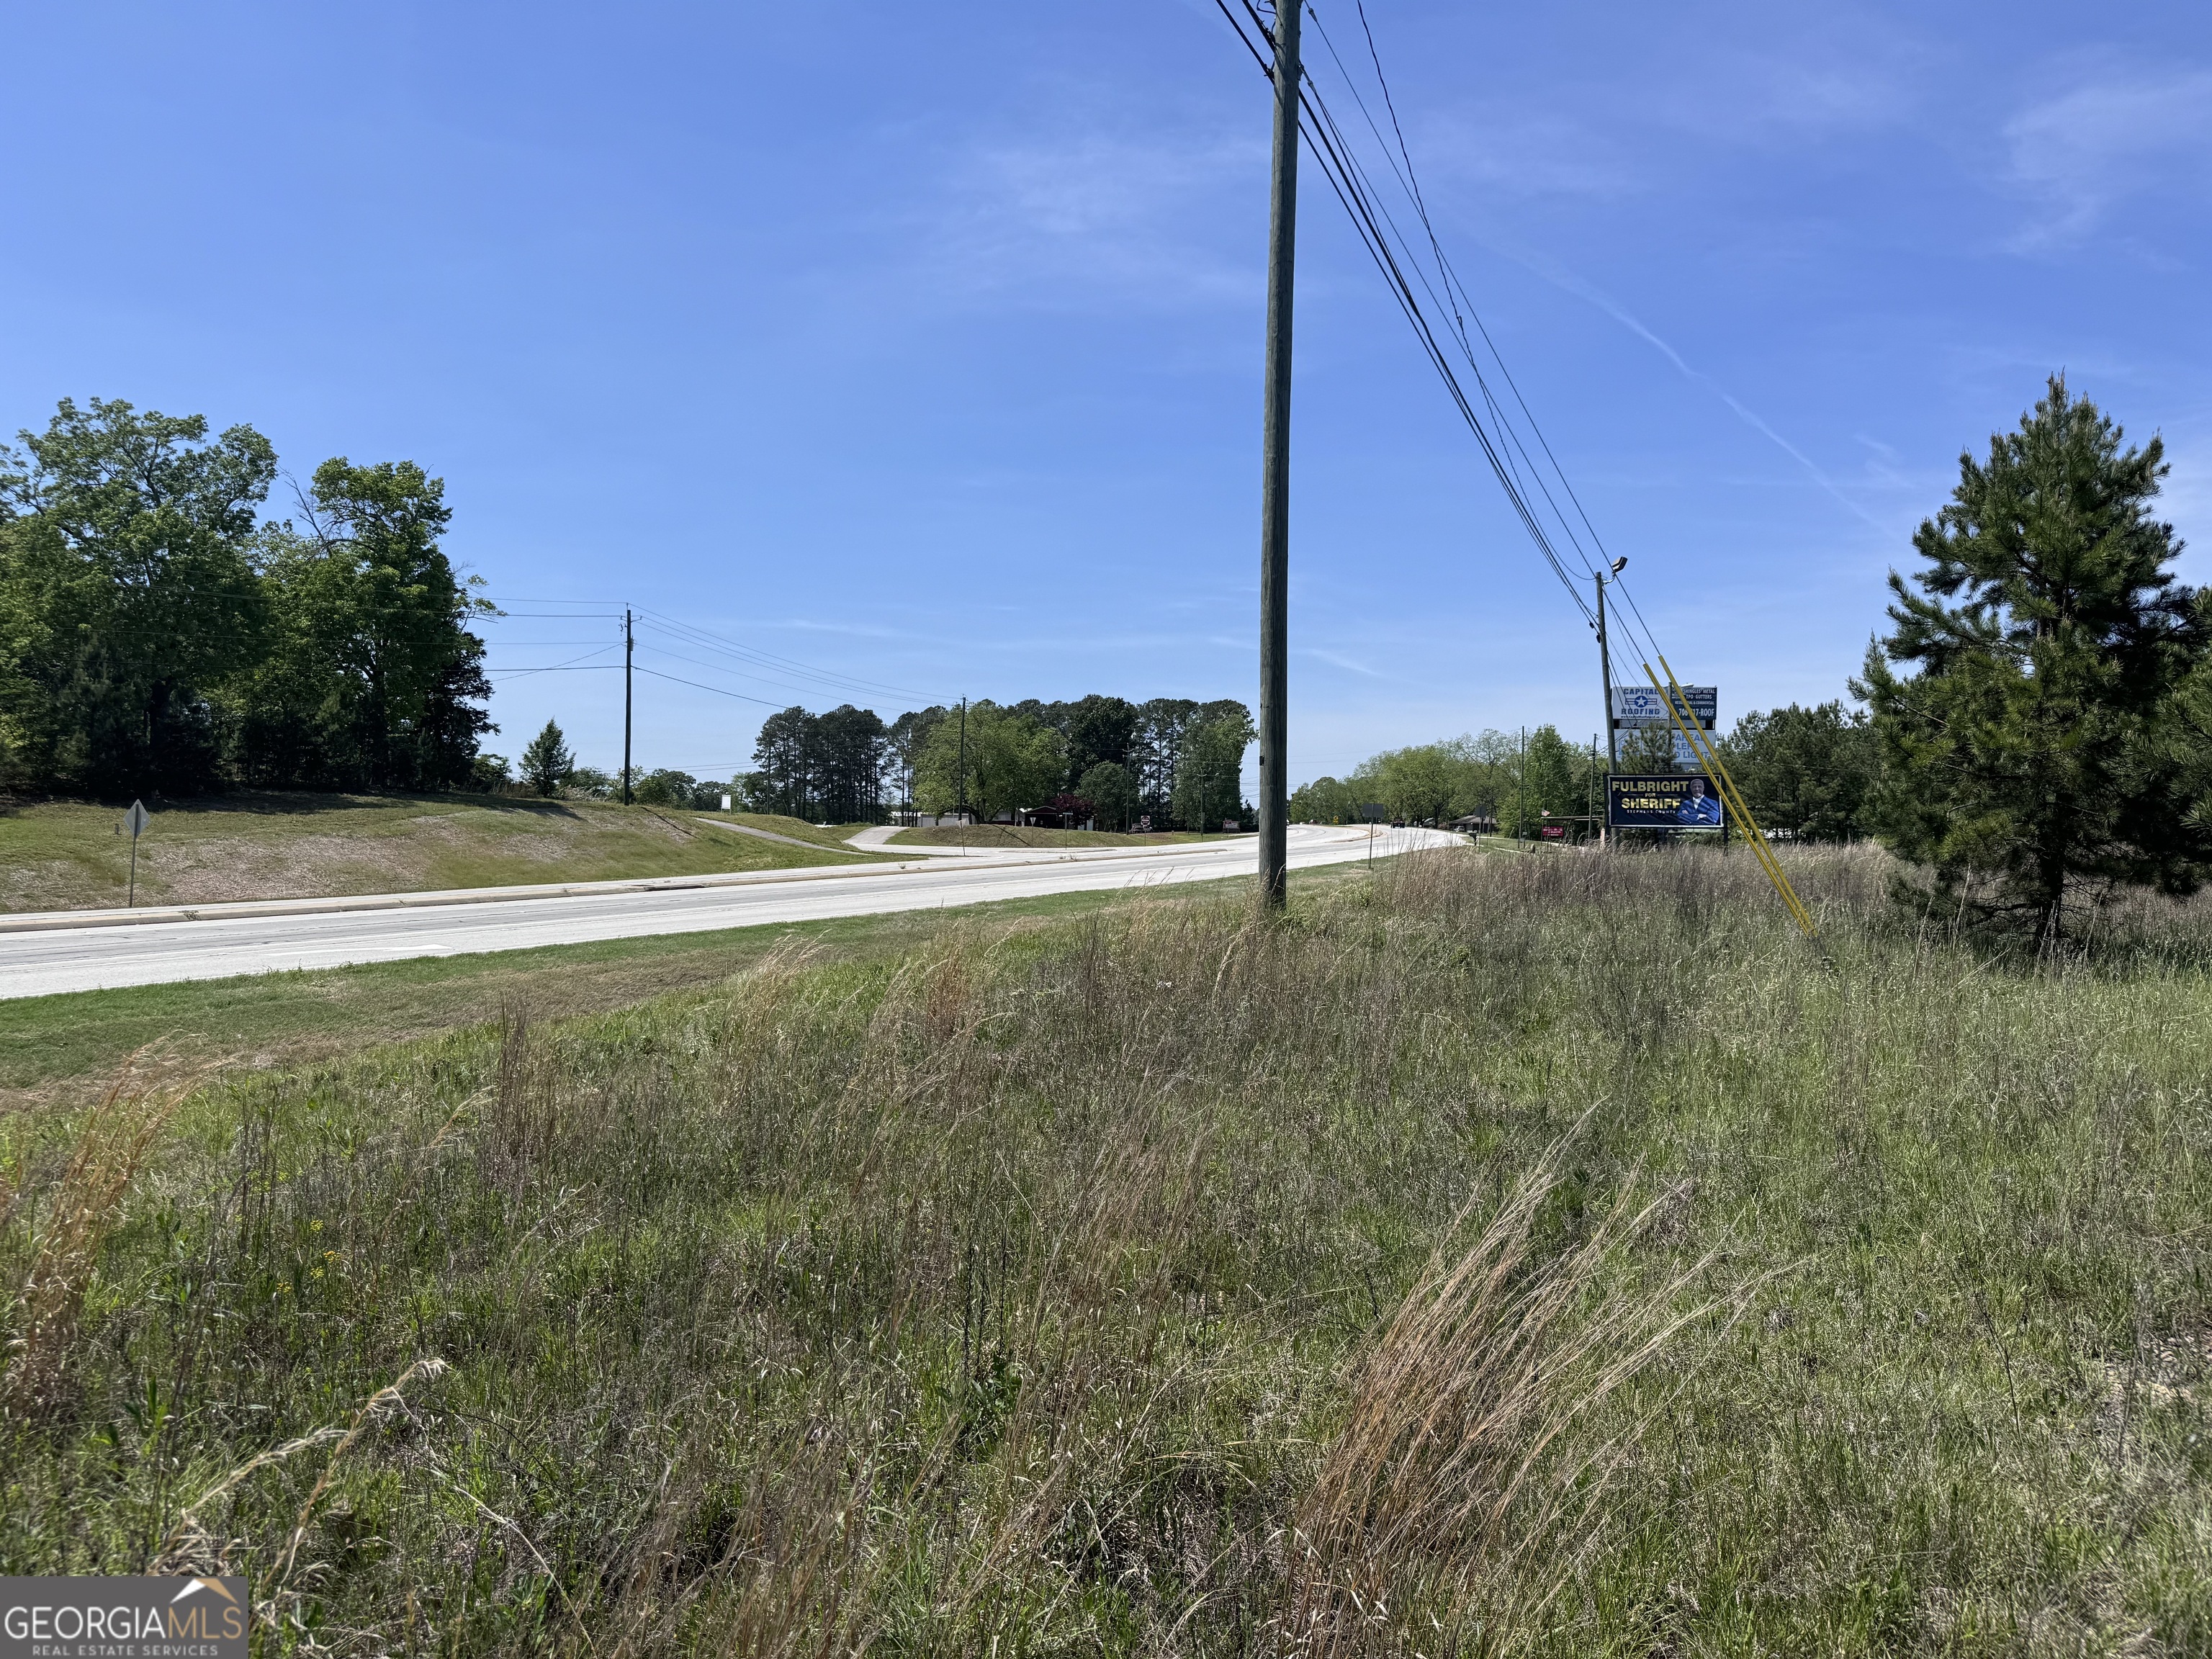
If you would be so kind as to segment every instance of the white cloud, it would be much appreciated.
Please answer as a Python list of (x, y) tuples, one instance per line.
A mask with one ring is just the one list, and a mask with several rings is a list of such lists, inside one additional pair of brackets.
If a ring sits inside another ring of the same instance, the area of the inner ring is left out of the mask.
[(1814, 138), (1886, 125), (1906, 114), (1927, 54), (1904, 37), (1859, 30), (1835, 29), (1766, 51), (1723, 50), (1670, 85), (1660, 98), (1660, 107), (1669, 124), (1705, 137), (1741, 143), (1767, 144), (1778, 137)]
[(1328, 664), (1341, 670), (1372, 678), (1395, 678), (1340, 652), (1316, 647), (1304, 647), (1297, 653)]
[(2185, 181), (2202, 188), (2212, 167), (2212, 70), (2190, 69), (2154, 73), (2108, 73), (2016, 115), (2005, 127), (2011, 178), (2055, 215), (2023, 233), (2017, 244), (2030, 247), (2073, 240), (2094, 228), (2107, 210), (2130, 195)]
[(1103, 288), (1170, 305), (1248, 295), (1255, 277), (1253, 258), (1233, 261), (1209, 246), (1209, 199), (1264, 178), (1266, 145), (1253, 138), (1199, 137), (1176, 142), (1093, 130), (1035, 142), (978, 146), (957, 169), (938, 219), (931, 264), (947, 287), (1000, 295), (1018, 289), (1048, 304), (1073, 291), (1088, 295)]
[(1626, 149), (1583, 124), (1547, 112), (1486, 108), (1457, 112), (1423, 122), (1418, 135), (1410, 135), (1415, 163), (1425, 180), (1432, 173), (1443, 180), (1468, 183), (1498, 195), (1529, 198), (1564, 196), (1601, 197), (1621, 194), (1638, 185), (1638, 172)]

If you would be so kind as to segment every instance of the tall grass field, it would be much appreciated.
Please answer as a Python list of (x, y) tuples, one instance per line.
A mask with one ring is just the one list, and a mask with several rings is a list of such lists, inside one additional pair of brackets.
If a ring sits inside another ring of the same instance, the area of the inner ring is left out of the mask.
[(2149, 903), (2110, 917), (2075, 958), (2002, 958), (1895, 907), (1881, 854), (1797, 853), (1790, 866), (1825, 935), (1802, 941), (1742, 850), (1503, 859), (1462, 849), (1402, 859), (1260, 921), (1241, 896), (1155, 896), (1073, 917), (947, 925), (905, 951), (852, 963), (785, 951), (711, 988), (561, 1022), (534, 1018), (522, 985), (499, 1022), (291, 1073), (185, 1075), (144, 1054), (97, 1109), (7, 1121), (0, 1224), (0, 1570), (10, 1574), (231, 1571), (253, 1584), (261, 1653), (501, 1655), (2184, 1655), (2212, 1652), (2212, 1444), (2205, 1414), (2212, 1277), (2212, 908)]

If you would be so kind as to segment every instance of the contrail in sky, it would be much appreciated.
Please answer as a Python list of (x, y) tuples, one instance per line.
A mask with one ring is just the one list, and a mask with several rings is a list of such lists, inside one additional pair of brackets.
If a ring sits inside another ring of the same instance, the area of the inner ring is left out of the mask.
[(1694, 368), (1670, 344), (1605, 293), (1574, 274), (1532, 261), (1527, 261), (1540, 275), (1601, 310), (1657, 349), (1687, 379), (1714, 394), (1742, 420), (1795, 459), (1821, 487), (1849, 511), (1875, 529), (1886, 532), (1888, 528), (1847, 495), (1819, 465), (1710, 375)]

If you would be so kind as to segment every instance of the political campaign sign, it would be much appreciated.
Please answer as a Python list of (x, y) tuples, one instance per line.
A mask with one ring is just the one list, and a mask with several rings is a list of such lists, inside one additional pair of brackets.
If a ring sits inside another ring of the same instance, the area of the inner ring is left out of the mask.
[[(1666, 697), (1659, 690), (1648, 686), (1618, 685), (1613, 688), (1612, 702), (1613, 723), (1616, 728), (1627, 729), (1672, 726)], [(1680, 690), (1689, 712), (1698, 725), (1707, 731), (1715, 730), (1717, 708), (1717, 688), (1711, 686), (1682, 686)]]
[(1710, 779), (1700, 774), (1611, 775), (1607, 777), (1607, 823), (1614, 829), (1717, 829), (1723, 823), (1722, 802)]

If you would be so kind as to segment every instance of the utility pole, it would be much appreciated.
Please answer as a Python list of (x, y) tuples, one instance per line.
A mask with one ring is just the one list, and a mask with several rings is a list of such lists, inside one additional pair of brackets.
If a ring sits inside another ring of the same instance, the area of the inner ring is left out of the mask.
[(1601, 842), (1604, 837), (1604, 830), (1597, 811), (1599, 790), (1597, 740), (1594, 733), (1590, 748), (1589, 768), (1589, 787), (1586, 791), (1586, 836)]
[(966, 793), (966, 786), (968, 779), (966, 732), (968, 700), (964, 696), (961, 702), (959, 738), (959, 766), (956, 809), (964, 822), (969, 815)]
[(1619, 769), (1617, 743), (1612, 705), (1613, 695), (1607, 625), (1606, 589), (1609, 575), (1617, 576), (1627, 562), (1625, 556), (1613, 562), (1610, 573), (1597, 573), (1594, 578), (1596, 586), (1598, 641), (1600, 646), (1603, 699), (1602, 705), (1609, 768), (1616, 772)]
[(1261, 599), (1259, 757), (1259, 886), (1263, 906), (1278, 910), (1286, 904), (1287, 822), (1287, 605), (1289, 516), (1289, 450), (1296, 200), (1301, 79), (1299, 43), (1303, 0), (1276, 0), (1273, 34), (1274, 111), (1263, 430), (1262, 544)]
[(623, 775), (623, 801), (625, 805), (632, 804), (632, 661), (634, 655), (634, 637), (631, 611), (625, 609), (624, 745)]

